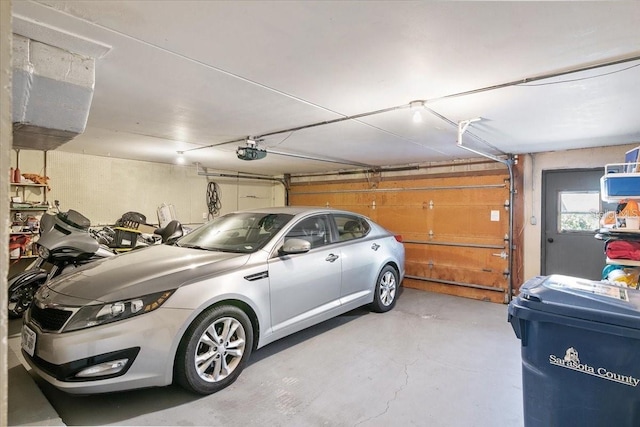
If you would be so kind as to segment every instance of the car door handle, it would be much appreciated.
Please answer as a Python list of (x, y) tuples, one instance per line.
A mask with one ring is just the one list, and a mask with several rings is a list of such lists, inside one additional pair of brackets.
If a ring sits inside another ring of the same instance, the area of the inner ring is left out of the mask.
[(381, 246), (375, 243), (373, 243), (371, 247), (371, 249), (374, 249), (372, 250), (377, 251), (380, 247)]
[(337, 260), (340, 257), (334, 254), (329, 254), (325, 260), (329, 262), (333, 262)]

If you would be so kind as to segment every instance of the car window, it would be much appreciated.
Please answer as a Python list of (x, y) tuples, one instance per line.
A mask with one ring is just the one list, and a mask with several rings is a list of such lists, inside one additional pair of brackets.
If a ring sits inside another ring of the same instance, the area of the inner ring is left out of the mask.
[(198, 228), (181, 239), (176, 243), (180, 246), (229, 252), (253, 252), (262, 247), (285, 225), (292, 219), (293, 215), (283, 214), (243, 213), (235, 213), (220, 217)]
[(304, 219), (298, 223), (289, 231), (285, 237), (285, 241), (292, 238), (302, 239), (311, 243), (311, 249), (330, 243), (330, 229), (327, 217), (323, 215), (321, 216), (316, 216)]
[(339, 241), (345, 241), (360, 238), (365, 236), (369, 233), (370, 229), (369, 223), (363, 218), (349, 215), (337, 214), (333, 215), (339, 234)]

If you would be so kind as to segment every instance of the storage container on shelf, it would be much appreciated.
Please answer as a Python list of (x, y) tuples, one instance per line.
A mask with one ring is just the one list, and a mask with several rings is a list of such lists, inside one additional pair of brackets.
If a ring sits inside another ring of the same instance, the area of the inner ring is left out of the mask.
[(605, 173), (600, 180), (601, 188), (601, 197), (604, 202), (617, 202), (623, 199), (640, 199), (640, 167), (640, 163), (620, 163), (618, 164), (609, 164), (605, 165)]

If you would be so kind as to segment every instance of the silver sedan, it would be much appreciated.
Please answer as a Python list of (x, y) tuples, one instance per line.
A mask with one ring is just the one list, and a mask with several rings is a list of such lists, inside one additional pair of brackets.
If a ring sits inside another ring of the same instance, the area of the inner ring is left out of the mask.
[(363, 305), (369, 305), (374, 312), (385, 312), (394, 307), (400, 283), (404, 276), (404, 249), (399, 236), (395, 236), (366, 217), (347, 211), (286, 207), (231, 213), (205, 224), (171, 245), (153, 246), (98, 261), (53, 281), (39, 290), (24, 318), (22, 337), (22, 353), (35, 372), (51, 384), (70, 393), (98, 393), (153, 386), (164, 386), (176, 382), (194, 393), (209, 394), (228, 386), (240, 375), (252, 351), (288, 335)]

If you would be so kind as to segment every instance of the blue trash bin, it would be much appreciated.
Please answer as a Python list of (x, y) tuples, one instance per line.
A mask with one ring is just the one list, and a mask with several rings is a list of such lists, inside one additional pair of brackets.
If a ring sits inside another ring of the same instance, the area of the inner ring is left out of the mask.
[(640, 291), (600, 282), (565, 276), (553, 275), (531, 279), (521, 286), (519, 295), (508, 306), (508, 319), (521, 342), (524, 422), (526, 427), (541, 426), (597, 426), (640, 427)]

